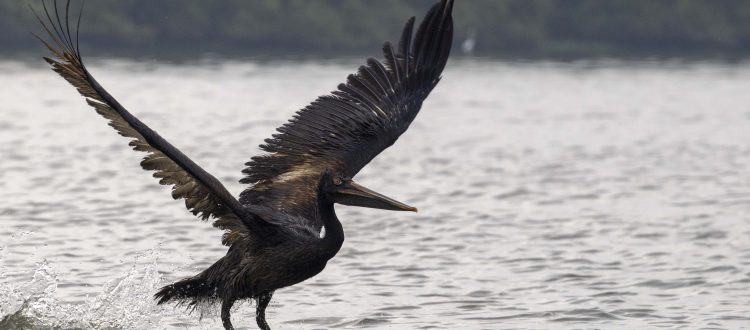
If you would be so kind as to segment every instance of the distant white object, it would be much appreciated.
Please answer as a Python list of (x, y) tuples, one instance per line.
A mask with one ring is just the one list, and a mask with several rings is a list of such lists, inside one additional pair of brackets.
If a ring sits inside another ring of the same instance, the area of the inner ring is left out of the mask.
[(472, 54), (474, 50), (476, 42), (476, 30), (472, 29), (470, 30), (469, 30), (466, 37), (462, 43), (461, 46), (462, 52), (465, 54)]

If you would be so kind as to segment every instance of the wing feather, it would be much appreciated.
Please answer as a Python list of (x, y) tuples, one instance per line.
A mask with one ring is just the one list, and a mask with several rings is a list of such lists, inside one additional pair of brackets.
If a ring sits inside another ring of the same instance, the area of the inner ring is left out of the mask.
[[(258, 235), (268, 234), (273, 225), (259, 219), (246, 211), (242, 205), (235, 199), (217, 179), (208, 173), (130, 113), (121, 105), (94, 79), (83, 63), (78, 46), (78, 29), (74, 40), (70, 28), (69, 19), (70, 1), (65, 5), (64, 22), (61, 18), (56, 0), (54, 1), (54, 19), (44, 1), (43, 5), (46, 22), (34, 13), (48, 35), (48, 40), (40, 39), (56, 58), (44, 58), (53, 67), (51, 68), (77, 89), (95, 111), (108, 120), (108, 124), (121, 135), (133, 139), (129, 144), (135, 150), (148, 153), (140, 163), (143, 169), (156, 172), (152, 175), (159, 179), (161, 184), (172, 185), (172, 198), (177, 199), (184, 199), (187, 209), (204, 220), (213, 217), (215, 227), (226, 231), (223, 240), (223, 244), (230, 245), (238, 238), (251, 233)], [(80, 13), (77, 26), (80, 26)]]
[[(408, 21), (405, 28), (403, 29), (401, 38), (400, 38), (398, 50), (396, 57), (397, 62), (395, 63), (399, 66), (399, 70), (405, 74), (404, 79), (408, 78), (410, 74), (410, 63), (412, 59), (410, 54), (411, 48), (411, 41), (413, 30), (413, 25), (415, 21), (415, 17), (411, 17)], [(428, 16), (421, 25), (424, 26), (429, 18)], [(431, 9), (430, 12), (434, 12)]]
[(403, 30), (396, 51), (390, 41), (383, 44), (384, 63), (371, 58), (335, 90), (328, 95), (322, 96), (300, 111), (288, 122), (277, 129), (278, 133), (272, 135), (260, 148), (269, 154), (253, 157), (243, 172), (246, 176), (240, 182), (254, 185), (242, 192), (240, 200), (243, 204), (258, 204), (277, 209), (290, 208), (284, 211), (300, 215), (313, 207), (317, 179), (324, 170), (337, 172), (351, 178), (384, 149), (393, 144), (408, 127), (419, 111), (423, 101), (437, 84), (448, 57), (452, 40), (452, 0), (442, 0), (430, 9), (414, 35), (414, 16), (408, 20)]

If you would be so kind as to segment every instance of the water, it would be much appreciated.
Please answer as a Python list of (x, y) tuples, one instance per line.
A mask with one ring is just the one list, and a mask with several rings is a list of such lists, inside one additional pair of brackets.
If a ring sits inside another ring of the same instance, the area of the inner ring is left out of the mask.
[[(750, 328), (750, 221), (750, 144), (750, 63), (592, 61), (571, 63), (453, 60), (409, 132), (375, 160), (356, 178), (363, 184), (421, 209), (415, 214), (337, 206), (348, 237), (341, 251), (321, 274), (301, 284), (277, 291), (267, 313), (270, 324), (278, 329), (375, 328), (411, 329), (434, 328), (638, 329), (649, 328)], [(155, 306), (150, 296), (161, 286), (198, 272), (224, 254), (219, 231), (195, 219), (138, 165), (140, 157), (89, 108), (64, 81), (37, 62), (0, 61), (0, 218), (0, 329), (32, 328), (91, 329), (214, 329), (220, 326), (216, 308), (203, 308), (190, 314), (179, 308)], [(186, 64), (94, 59), (90, 71), (129, 109), (220, 179), (235, 194), (244, 188), (237, 182), (244, 162), (259, 151), (256, 146), (297, 109), (342, 81), (360, 61), (208, 61)], [(254, 329), (254, 306), (246, 302), (233, 310), (234, 324)]]

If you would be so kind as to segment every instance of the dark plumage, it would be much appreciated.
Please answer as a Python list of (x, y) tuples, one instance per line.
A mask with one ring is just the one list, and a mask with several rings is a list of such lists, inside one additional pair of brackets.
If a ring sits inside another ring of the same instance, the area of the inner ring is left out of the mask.
[(301, 282), (319, 273), (339, 250), (344, 240), (343, 228), (334, 211), (334, 203), (394, 210), (417, 210), (363, 187), (350, 179), (383, 150), (393, 144), (415, 118), (424, 100), (437, 84), (448, 57), (452, 41), (452, 0), (443, 0), (431, 7), (412, 41), (414, 17), (408, 21), (396, 48), (388, 42), (383, 45), (384, 63), (371, 59), (329, 95), (322, 96), (300, 111), (261, 146), (266, 154), (251, 158), (241, 182), (253, 185), (241, 193), (239, 201), (227, 191), (221, 183), (130, 113), (99, 84), (84, 66), (78, 45), (78, 29), (71, 29), (69, 18), (70, 0), (63, 11), (54, 3), (53, 11), (44, 6), (44, 18), (38, 17), (49, 37), (44, 43), (56, 58), (45, 58), (55, 71), (72, 84), (94, 109), (122, 135), (131, 138), (130, 147), (148, 153), (140, 164), (144, 169), (153, 171), (161, 184), (171, 185), (174, 199), (184, 198), (187, 209), (204, 220), (214, 218), (213, 226), (225, 231), (222, 242), (229, 247), (227, 254), (201, 273), (162, 288), (155, 296), (159, 304), (171, 301), (193, 305), (205, 301), (222, 303), (222, 321), (226, 329), (232, 329), (229, 313), (235, 300), (252, 298), (258, 301), (256, 320), (260, 328), (268, 329), (264, 312), (275, 290)]

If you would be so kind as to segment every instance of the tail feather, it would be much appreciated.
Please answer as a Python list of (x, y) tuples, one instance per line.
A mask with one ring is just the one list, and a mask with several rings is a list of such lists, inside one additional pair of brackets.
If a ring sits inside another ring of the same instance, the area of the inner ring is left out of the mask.
[(154, 299), (158, 299), (157, 304), (163, 304), (171, 301), (175, 301), (179, 304), (195, 305), (202, 301), (209, 300), (214, 298), (214, 291), (212, 287), (206, 283), (205, 279), (200, 276), (196, 276), (191, 278), (185, 279), (163, 287), (154, 295)]

